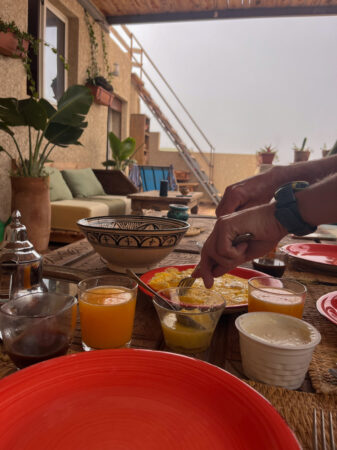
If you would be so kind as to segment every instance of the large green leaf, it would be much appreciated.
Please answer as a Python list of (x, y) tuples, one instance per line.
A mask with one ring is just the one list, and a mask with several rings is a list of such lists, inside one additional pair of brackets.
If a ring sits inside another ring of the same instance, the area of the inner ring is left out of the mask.
[(18, 101), (18, 108), (20, 112), (21, 112), (25, 119), (25, 124), (33, 127), (37, 130), (44, 130), (46, 126), (47, 120), (47, 114), (45, 108), (41, 104), (31, 97), (30, 98)]
[(24, 116), (19, 109), (18, 105), (19, 103), (17, 99), (13, 98), (0, 98), (0, 119), (8, 126), (19, 126), (26, 125), (26, 121)]
[(128, 137), (122, 142), (120, 155), (120, 159), (123, 161), (124, 161), (130, 158), (134, 152), (136, 143), (134, 139), (132, 137)]
[(47, 115), (48, 119), (52, 117), (57, 111), (46, 99), (43, 98), (39, 100), (40, 105), (43, 107)]
[(122, 144), (120, 140), (113, 132), (109, 132), (108, 135), (109, 140), (113, 158), (117, 161), (121, 160), (120, 159), (121, 147)]
[(84, 86), (75, 85), (69, 88), (61, 98), (58, 104), (58, 110), (51, 116), (46, 128), (45, 134), (45, 138), (56, 145), (65, 146), (72, 144), (79, 145), (78, 139), (81, 135), (87, 126), (87, 122), (85, 122), (85, 116), (89, 110), (92, 103), (92, 96), (89, 89)]
[(14, 134), (10, 128), (8, 128), (6, 124), (2, 122), (0, 122), (0, 130), (1, 130), (7, 133), (11, 136), (15, 135)]
[(49, 119), (53, 123), (58, 123), (72, 126), (76, 127), (81, 126), (85, 119), (85, 116), (88, 112), (92, 103), (93, 99), (90, 91), (87, 87), (80, 85), (74, 85), (69, 88), (63, 95), (60, 99), (58, 103), (58, 111)]
[(62, 124), (54, 123), (48, 124), (48, 136), (46, 133), (46, 138), (52, 143), (56, 145), (65, 147), (69, 145), (81, 145), (78, 140), (88, 123), (84, 123), (82, 128), (78, 127), (67, 126)]

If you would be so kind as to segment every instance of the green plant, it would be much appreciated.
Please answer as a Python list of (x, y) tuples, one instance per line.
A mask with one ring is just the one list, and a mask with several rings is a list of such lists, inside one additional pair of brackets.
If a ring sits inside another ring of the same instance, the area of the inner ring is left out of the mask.
[[(42, 175), (44, 166), (55, 146), (65, 147), (72, 145), (81, 145), (78, 140), (86, 127), (85, 117), (89, 110), (92, 103), (92, 96), (89, 89), (84, 86), (75, 85), (68, 88), (58, 102), (57, 109), (46, 100), (33, 97), (21, 100), (13, 98), (0, 98), (0, 130), (8, 134), (14, 142), (19, 161), (14, 175), (21, 176), (38, 177)], [(10, 127), (27, 126), (29, 155), (26, 159), (15, 137), (15, 133)], [(4, 152), (12, 159), (11, 153), (0, 145), (0, 152)]]
[(298, 146), (294, 144), (293, 147), (294, 150), (298, 152), (305, 152), (307, 151), (312, 152), (310, 151), (312, 150), (307, 147), (306, 146), (307, 139), (306, 136), (303, 140), (301, 147), (298, 147)]
[(135, 153), (135, 141), (131, 136), (122, 141), (112, 132), (108, 132), (108, 137), (112, 154), (113, 160), (107, 160), (102, 163), (106, 168), (112, 166), (119, 170), (124, 171), (128, 165), (137, 162), (129, 158)]
[(275, 148), (270, 145), (265, 145), (265, 146), (259, 149), (258, 153), (272, 153), (276, 154), (277, 152), (276, 148)]
[(103, 56), (103, 60), (105, 68), (105, 71), (101, 69), (97, 61), (97, 53), (99, 46), (96, 37), (94, 29), (93, 24), (90, 20), (89, 14), (85, 10), (85, 20), (88, 31), (90, 43), (90, 66), (86, 69), (87, 74), (87, 78), (86, 83), (94, 85), (99, 85), (106, 89), (110, 91), (112, 90), (111, 82), (113, 77), (113, 74), (110, 69), (106, 47), (105, 37), (102, 29), (101, 32), (101, 37)]
[[(26, 32), (21, 31), (17, 26), (14, 21), (9, 22), (5, 22), (0, 17), (0, 32), (12, 32), (18, 41), (17, 47), (18, 53), (17, 57), (21, 57), (23, 61), (23, 65), (25, 69), (27, 77), (29, 91), (31, 96), (38, 98), (38, 94), (36, 88), (36, 84), (31, 71), (31, 66), (32, 60), (30, 56), (30, 49), (36, 55), (38, 54), (39, 44), (41, 43), (45, 46), (50, 48), (52, 52), (58, 55), (64, 66), (67, 71), (68, 69), (68, 65), (64, 58), (62, 54), (58, 54), (57, 49), (52, 46), (48, 43), (36, 38), (32, 35)], [(25, 49), (23, 45), (23, 41), (28, 41), (28, 50)]]

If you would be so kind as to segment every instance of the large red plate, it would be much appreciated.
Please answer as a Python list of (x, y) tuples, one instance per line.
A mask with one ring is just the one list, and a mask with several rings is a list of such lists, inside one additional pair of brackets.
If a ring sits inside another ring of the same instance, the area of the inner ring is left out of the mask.
[(335, 291), (324, 295), (317, 300), (316, 305), (317, 308), (320, 313), (327, 318), (332, 322), (337, 325), (337, 291)]
[(223, 370), (202, 361), (175, 354), (142, 350), (126, 349), (120, 350), (105, 350), (66, 356), (41, 363), (11, 375), (0, 382), (0, 448), (15, 450), (75, 450), (109, 450), (113, 449), (142, 450), (187, 450), (260, 449), (286, 450), (299, 449), (298, 443), (292, 432), (273, 407), (259, 394), (243, 382)]
[[(142, 281), (148, 284), (152, 277), (157, 273), (165, 271), (167, 268), (172, 267), (176, 268), (181, 271), (195, 267), (195, 265), (170, 265), (172, 266), (167, 266), (154, 269), (149, 271), (145, 273), (140, 277)], [(240, 277), (244, 279), (249, 279), (253, 277), (264, 276), (268, 276), (270, 275), (254, 270), (241, 267), (237, 267), (229, 272), (229, 274)], [(226, 312), (236, 312), (244, 307), (248, 307), (248, 303), (243, 304), (231, 305), (226, 307)], [(153, 295), (149, 292), (140, 286), (139, 287), (142, 291), (148, 295)]]
[(299, 243), (295, 244), (290, 244), (283, 247), (280, 249), (292, 257), (298, 260), (308, 266), (321, 269), (330, 271), (337, 272), (337, 245), (312, 243)]

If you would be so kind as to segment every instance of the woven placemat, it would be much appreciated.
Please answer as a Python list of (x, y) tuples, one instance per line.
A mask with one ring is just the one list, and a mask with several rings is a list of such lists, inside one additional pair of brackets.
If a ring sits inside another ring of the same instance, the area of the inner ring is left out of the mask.
[[(314, 394), (288, 390), (251, 381), (247, 383), (259, 392), (271, 403), (284, 419), (295, 434), (303, 448), (308, 450), (313, 448), (312, 440), (313, 420), (313, 409), (321, 410), (333, 412), (333, 416), (335, 428), (335, 436), (337, 433), (337, 395)], [(328, 437), (327, 420), (327, 414), (325, 414), (326, 434)]]
[(326, 394), (337, 394), (337, 378), (333, 377), (329, 372), (329, 368), (336, 367), (337, 357), (337, 326), (331, 322), (317, 311), (316, 302), (321, 296), (337, 288), (312, 284), (307, 284), (308, 291), (304, 310), (303, 319), (308, 322), (313, 324), (317, 328), (321, 335), (321, 342), (315, 349), (309, 369), (309, 375), (315, 392)]

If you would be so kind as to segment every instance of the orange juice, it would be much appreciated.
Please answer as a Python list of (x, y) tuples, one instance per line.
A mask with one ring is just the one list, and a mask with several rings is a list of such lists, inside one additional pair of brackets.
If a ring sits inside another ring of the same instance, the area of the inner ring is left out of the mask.
[(250, 289), (248, 296), (248, 312), (262, 311), (266, 311), (290, 315), (298, 318), (302, 318), (304, 303), (304, 297), (286, 289), (269, 287), (265, 287), (262, 289)]
[(79, 300), (79, 305), (82, 335), (82, 340), (88, 347), (96, 349), (118, 348), (127, 345), (131, 339), (135, 312), (136, 296), (135, 292), (123, 287), (106, 286), (89, 289), (81, 293)]

